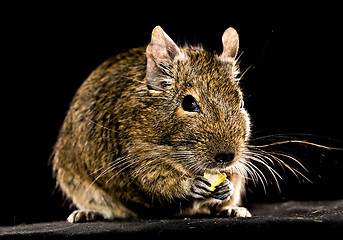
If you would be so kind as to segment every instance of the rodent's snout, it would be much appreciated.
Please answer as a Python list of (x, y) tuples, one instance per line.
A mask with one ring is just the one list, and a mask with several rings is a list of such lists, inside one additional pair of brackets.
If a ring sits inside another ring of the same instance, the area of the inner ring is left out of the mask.
[(235, 156), (235, 154), (231, 152), (219, 152), (221, 153), (217, 153), (214, 158), (216, 162), (221, 163), (231, 163), (233, 160)]

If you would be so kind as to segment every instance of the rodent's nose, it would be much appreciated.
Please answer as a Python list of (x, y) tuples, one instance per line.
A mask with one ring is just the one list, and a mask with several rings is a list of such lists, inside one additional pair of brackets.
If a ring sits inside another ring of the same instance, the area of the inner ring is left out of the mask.
[(235, 155), (234, 153), (228, 152), (221, 152), (215, 155), (215, 161), (222, 163), (228, 163), (232, 161), (234, 159)]

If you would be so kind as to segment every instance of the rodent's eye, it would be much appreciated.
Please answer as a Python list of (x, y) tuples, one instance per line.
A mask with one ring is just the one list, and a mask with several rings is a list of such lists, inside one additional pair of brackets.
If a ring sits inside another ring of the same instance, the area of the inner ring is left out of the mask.
[(192, 95), (186, 95), (183, 100), (182, 103), (182, 107), (185, 111), (192, 112), (201, 112), (200, 107), (198, 103)]

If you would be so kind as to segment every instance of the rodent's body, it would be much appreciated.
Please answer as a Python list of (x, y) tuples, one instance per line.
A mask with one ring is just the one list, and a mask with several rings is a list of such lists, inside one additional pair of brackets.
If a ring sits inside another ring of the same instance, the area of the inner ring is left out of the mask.
[[(65, 120), (55, 147), (54, 168), (59, 186), (80, 210), (73, 213), (68, 220), (72, 222), (105, 218), (150, 217), (188, 216), (198, 214), (251, 216), (245, 208), (237, 208), (244, 188), (244, 175), (233, 166), (241, 160), (249, 134), (249, 118), (242, 106), (242, 94), (237, 84), (235, 58), (238, 47), (238, 36), (232, 28), (228, 29), (223, 36), (224, 51), (220, 56), (208, 53), (199, 48), (180, 48), (157, 26), (153, 31), (151, 43), (146, 48), (137, 48), (118, 55), (106, 61), (93, 72), (77, 91)], [(203, 177), (205, 171), (226, 173), (228, 177), (214, 192), (210, 192), (208, 184)]]

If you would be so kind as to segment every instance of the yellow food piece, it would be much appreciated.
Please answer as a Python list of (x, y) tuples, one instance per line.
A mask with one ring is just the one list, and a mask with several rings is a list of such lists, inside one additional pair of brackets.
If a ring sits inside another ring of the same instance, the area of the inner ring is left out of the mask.
[(207, 172), (206, 173), (205, 171), (204, 176), (211, 184), (211, 189), (213, 192), (216, 188), (216, 186), (220, 185), (224, 180), (227, 176), (225, 173), (222, 173), (218, 172), (214, 174)]

